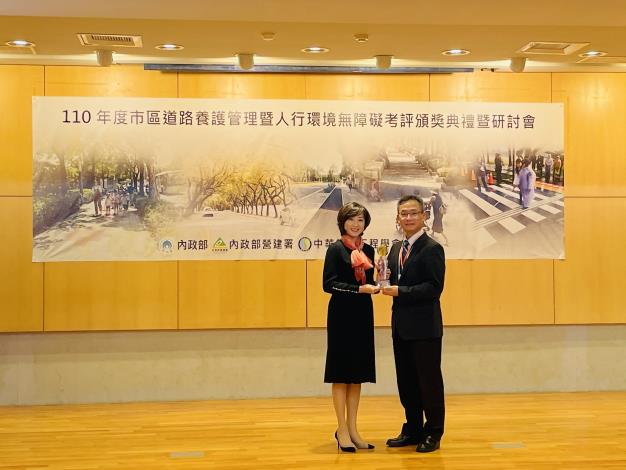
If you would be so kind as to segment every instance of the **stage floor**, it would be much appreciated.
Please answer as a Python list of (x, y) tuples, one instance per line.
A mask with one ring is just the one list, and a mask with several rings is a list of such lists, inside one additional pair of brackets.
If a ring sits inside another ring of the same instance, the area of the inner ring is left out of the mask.
[(404, 417), (397, 397), (362, 397), (360, 413), (360, 433), (377, 447), (372, 451), (359, 451), (355, 454), (338, 454), (333, 435), (335, 423), (330, 397), (314, 398), (48, 406), (0, 407), (0, 469), (121, 469), (144, 470), (171, 469), (409, 469), (533, 469), (626, 469), (626, 392), (490, 395), (453, 395), (447, 397), (446, 431), (439, 451), (429, 454), (417, 454), (412, 447), (393, 449), (384, 447), (386, 439), (398, 433)]

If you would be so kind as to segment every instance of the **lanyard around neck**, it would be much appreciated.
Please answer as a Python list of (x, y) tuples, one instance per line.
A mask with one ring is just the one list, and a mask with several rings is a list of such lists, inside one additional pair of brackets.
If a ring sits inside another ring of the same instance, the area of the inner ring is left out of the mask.
[(400, 258), (400, 271), (402, 272), (404, 265), (411, 252), (413, 245), (414, 244), (409, 244), (409, 248), (408, 249), (404, 255), (402, 254), (403, 250), (403, 246), (401, 247)]

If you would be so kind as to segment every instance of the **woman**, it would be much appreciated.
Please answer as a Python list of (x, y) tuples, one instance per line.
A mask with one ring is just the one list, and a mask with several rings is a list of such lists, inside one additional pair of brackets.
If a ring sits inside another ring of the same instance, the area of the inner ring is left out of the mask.
[(337, 218), (341, 239), (329, 246), (325, 259), (323, 277), (323, 290), (331, 295), (328, 308), (327, 331), (328, 344), (324, 382), (332, 384), (333, 402), (338, 424), (335, 436), (339, 448), (345, 452), (355, 452), (356, 448), (363, 449), (374, 449), (373, 445), (367, 443), (358, 433), (356, 421), (362, 382), (375, 382), (375, 365), (373, 311), (371, 295), (379, 292), (379, 287), (374, 284), (373, 271), (374, 248), (363, 243), (362, 236), (371, 219), (368, 210), (359, 203), (352, 202), (344, 205), (339, 211)]

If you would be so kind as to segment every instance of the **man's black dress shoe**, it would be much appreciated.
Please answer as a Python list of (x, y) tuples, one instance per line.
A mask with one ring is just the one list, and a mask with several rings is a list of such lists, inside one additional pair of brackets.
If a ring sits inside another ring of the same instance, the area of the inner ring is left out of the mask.
[(432, 452), (440, 448), (440, 441), (435, 439), (431, 436), (427, 436), (424, 440), (417, 445), (416, 452), (425, 453)]
[(400, 433), (397, 437), (388, 439), (386, 443), (387, 447), (401, 447), (418, 444), (420, 441), (418, 437), (414, 436), (407, 435), (402, 433)]

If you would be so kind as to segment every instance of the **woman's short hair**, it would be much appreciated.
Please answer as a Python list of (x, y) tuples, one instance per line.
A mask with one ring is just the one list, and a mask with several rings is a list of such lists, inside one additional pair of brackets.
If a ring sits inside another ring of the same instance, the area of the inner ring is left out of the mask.
[(339, 211), (337, 217), (337, 221), (339, 230), (341, 235), (345, 235), (345, 222), (349, 219), (356, 216), (361, 215), (364, 217), (364, 228), (366, 229), (369, 225), (371, 221), (371, 217), (368, 211), (364, 206), (359, 203), (355, 202), (350, 202), (343, 205)]

